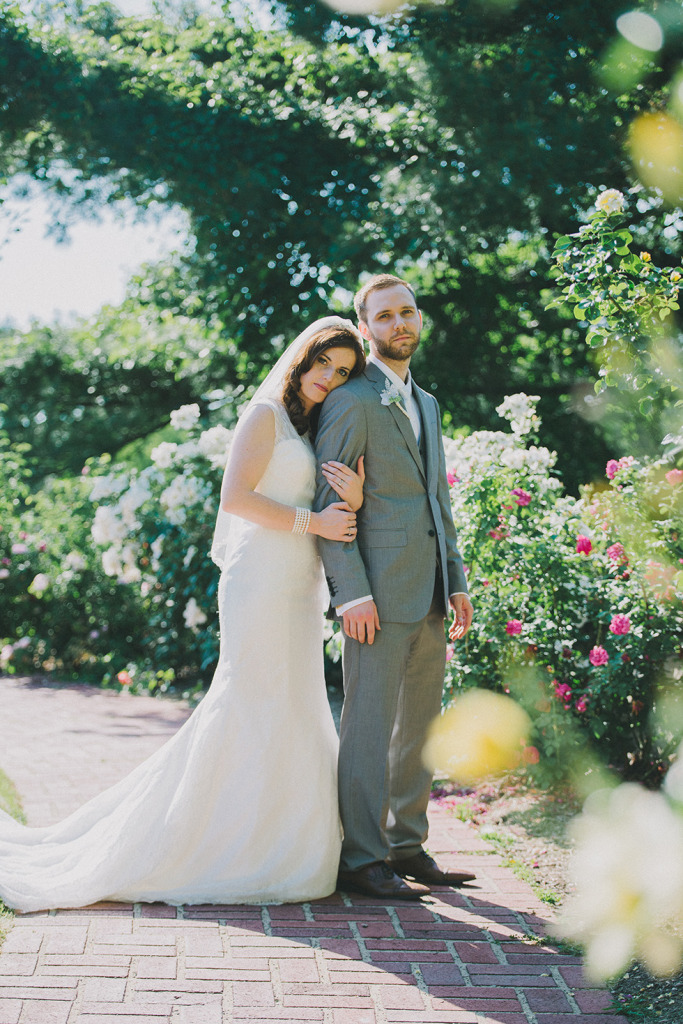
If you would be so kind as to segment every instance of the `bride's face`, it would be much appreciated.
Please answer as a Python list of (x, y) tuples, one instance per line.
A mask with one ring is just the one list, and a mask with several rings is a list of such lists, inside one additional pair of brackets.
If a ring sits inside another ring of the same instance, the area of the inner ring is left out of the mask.
[(356, 362), (356, 353), (351, 347), (334, 347), (325, 350), (317, 355), (310, 369), (301, 375), (299, 393), (306, 414), (316, 405), (322, 403), (328, 394), (333, 390), (346, 382), (352, 372)]

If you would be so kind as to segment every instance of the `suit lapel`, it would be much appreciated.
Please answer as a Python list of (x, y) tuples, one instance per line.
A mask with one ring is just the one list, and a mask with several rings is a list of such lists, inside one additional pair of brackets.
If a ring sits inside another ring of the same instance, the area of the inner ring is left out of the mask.
[(432, 479), (434, 468), (435, 441), (439, 434), (437, 427), (434, 402), (430, 400), (430, 396), (415, 384), (413, 379), (413, 395), (419, 408), (422, 422), (423, 445), (425, 454), (425, 476), (428, 482)]
[[(410, 419), (404, 410), (398, 409), (394, 403), (386, 406), (387, 411), (392, 417), (403, 437), (414, 460), (423, 478), (427, 479), (426, 470), (421, 457)], [(386, 378), (380, 367), (372, 363), (368, 363), (365, 372), (366, 376), (379, 397), (386, 386)], [(423, 420), (423, 429), (426, 425), (424, 418), (424, 404), (419, 400), (419, 406)], [(413, 383), (414, 392), (418, 390)]]

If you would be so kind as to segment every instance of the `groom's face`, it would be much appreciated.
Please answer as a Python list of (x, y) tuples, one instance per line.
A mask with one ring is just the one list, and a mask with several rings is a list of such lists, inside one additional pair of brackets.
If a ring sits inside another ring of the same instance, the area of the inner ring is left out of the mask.
[(396, 361), (404, 361), (409, 359), (418, 347), (422, 323), (422, 319), (412, 294), (404, 285), (395, 285), (390, 287), (370, 292), (366, 300), (366, 320), (359, 323), (360, 333), (370, 342), (371, 350), (380, 357)]

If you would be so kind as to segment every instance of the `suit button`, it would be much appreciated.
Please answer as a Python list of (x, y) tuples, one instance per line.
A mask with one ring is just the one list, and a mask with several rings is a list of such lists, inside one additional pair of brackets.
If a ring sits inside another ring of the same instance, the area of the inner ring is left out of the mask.
[(435, 531), (432, 529), (431, 528), (428, 532), (428, 534), (430, 537), (434, 537), (435, 535)]

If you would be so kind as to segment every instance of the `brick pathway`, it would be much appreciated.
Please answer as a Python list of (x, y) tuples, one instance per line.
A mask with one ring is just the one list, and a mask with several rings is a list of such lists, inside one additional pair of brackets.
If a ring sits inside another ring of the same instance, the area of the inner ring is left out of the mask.
[[(431, 810), (430, 850), (444, 860), (477, 870), (478, 882), (463, 890), (442, 889), (420, 904), (391, 904), (336, 895), (318, 903), (262, 907), (99, 904), (84, 910), (18, 916), (0, 954), (0, 1024), (221, 1024), (228, 1021), (342, 1024), (627, 1024), (625, 1017), (609, 1014), (609, 994), (584, 980), (579, 961), (544, 944), (542, 936), (552, 913), (481, 841), (474, 830), (435, 804)], [(180, 704), (74, 686), (39, 686), (26, 680), (0, 679), (3, 734), (0, 764), (18, 786), (30, 824), (44, 824), (64, 815), (92, 794), (117, 780), (173, 733), (189, 712)]]

